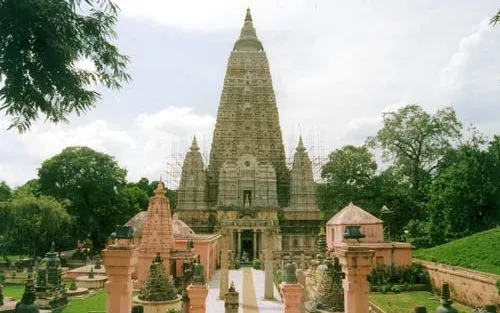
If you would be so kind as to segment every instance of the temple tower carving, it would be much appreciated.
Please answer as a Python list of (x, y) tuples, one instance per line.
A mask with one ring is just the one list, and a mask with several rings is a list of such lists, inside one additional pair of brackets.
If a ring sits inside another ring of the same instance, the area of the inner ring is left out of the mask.
[(291, 199), (289, 208), (288, 209), (294, 211), (317, 211), (315, 185), (312, 168), (312, 163), (304, 146), (302, 138), (301, 136), (294, 155), (293, 164), (291, 171), (290, 190)]
[(204, 164), (196, 138), (194, 136), (192, 144), (187, 153), (183, 164), (181, 178), (178, 190), (178, 196), (177, 205), (179, 209), (186, 210), (201, 210), (206, 209), (205, 193), (206, 179)]

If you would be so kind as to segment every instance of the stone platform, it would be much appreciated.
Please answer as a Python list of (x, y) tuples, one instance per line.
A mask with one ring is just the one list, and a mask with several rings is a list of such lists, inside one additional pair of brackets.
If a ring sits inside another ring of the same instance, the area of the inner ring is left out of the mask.
[(105, 269), (105, 265), (101, 265), (101, 268), (97, 269), (96, 269), (92, 263), (91, 265), (87, 265), (76, 268), (68, 271), (64, 273), (64, 278), (71, 279), (75, 279), (78, 277), (82, 276), (86, 276), (90, 273), (92, 266), (93, 268), (93, 272), (97, 275), (106, 275)]

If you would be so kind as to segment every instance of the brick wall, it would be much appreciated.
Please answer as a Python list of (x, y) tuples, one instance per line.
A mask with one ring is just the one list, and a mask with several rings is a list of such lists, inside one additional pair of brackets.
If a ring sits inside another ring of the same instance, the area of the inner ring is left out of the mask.
[(459, 267), (426, 261), (414, 258), (414, 262), (422, 264), (427, 270), (429, 274), (433, 288), (439, 290), (442, 282), (448, 282), (450, 286), (450, 290), (452, 298), (457, 301), (470, 306), (483, 306), (487, 304), (496, 304), (500, 303), (500, 293), (496, 286), (496, 282), (500, 279), (500, 275), (489, 274)]

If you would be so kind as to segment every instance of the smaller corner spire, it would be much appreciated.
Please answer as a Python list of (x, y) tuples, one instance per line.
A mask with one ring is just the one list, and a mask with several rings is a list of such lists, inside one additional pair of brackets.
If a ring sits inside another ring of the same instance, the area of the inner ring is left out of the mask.
[(160, 176), (160, 180), (158, 182), (156, 189), (154, 190), (154, 194), (158, 196), (164, 196), (164, 183), (161, 177)]
[(247, 7), (245, 19), (245, 22), (252, 22), (252, 19), (251, 12), (249, 7)]
[(299, 140), (298, 145), (296, 149), (297, 152), (304, 152), (306, 150), (304, 146), (302, 136), (299, 136)]
[(191, 151), (197, 151), (199, 150), (199, 146), (198, 146), (196, 137), (194, 134), (192, 144), (190, 148)]

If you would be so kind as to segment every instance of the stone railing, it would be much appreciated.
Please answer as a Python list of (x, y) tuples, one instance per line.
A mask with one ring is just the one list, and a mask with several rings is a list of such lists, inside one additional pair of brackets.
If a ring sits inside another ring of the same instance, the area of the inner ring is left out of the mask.
[(384, 310), (372, 302), (369, 302), (369, 313), (387, 313)]
[(416, 259), (412, 260), (422, 265), (427, 269), (433, 288), (438, 290), (443, 282), (449, 282), (452, 298), (457, 301), (464, 304), (475, 307), (481, 307), (488, 304), (496, 303), (500, 303), (500, 292), (496, 284), (500, 279), (500, 275), (496, 275), (487, 273), (480, 272), (460, 267)]

